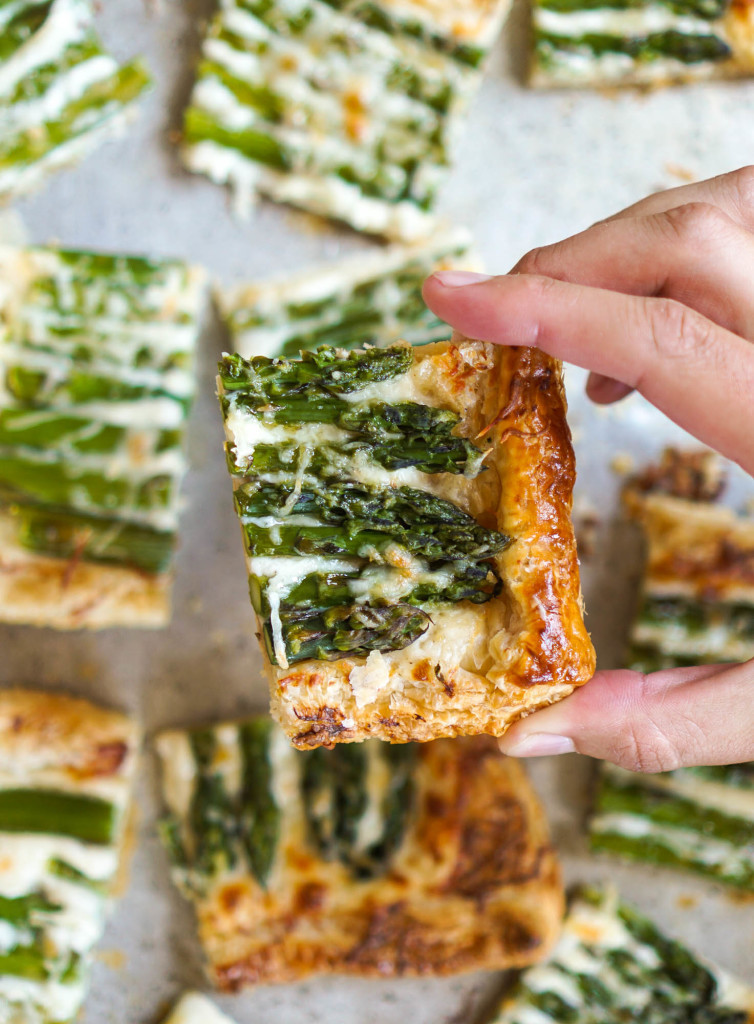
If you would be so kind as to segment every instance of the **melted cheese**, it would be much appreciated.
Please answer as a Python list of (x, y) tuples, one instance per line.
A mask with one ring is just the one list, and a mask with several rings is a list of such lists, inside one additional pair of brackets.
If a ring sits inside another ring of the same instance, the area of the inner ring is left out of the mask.
[(708, 20), (680, 15), (667, 6), (659, 4), (623, 10), (608, 8), (601, 8), (564, 13), (553, 11), (543, 7), (537, 7), (534, 16), (535, 26), (542, 31), (564, 37), (578, 37), (589, 34), (610, 35), (620, 37), (640, 37), (652, 33), (663, 32), (671, 30), (690, 35), (709, 35), (711, 27)]

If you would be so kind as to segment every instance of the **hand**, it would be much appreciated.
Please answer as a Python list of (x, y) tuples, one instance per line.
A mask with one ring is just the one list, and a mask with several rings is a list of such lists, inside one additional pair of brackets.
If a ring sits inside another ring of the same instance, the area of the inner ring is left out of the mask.
[[(508, 345), (536, 345), (553, 356), (591, 370), (586, 392), (596, 403), (613, 403), (635, 389), (686, 430), (754, 475), (754, 166), (706, 181), (656, 194), (565, 241), (529, 252), (508, 275), (495, 277), (452, 271), (436, 273), (424, 283), (424, 299), (435, 313), (466, 336)], [(598, 672), (593, 679), (566, 699), (516, 723), (501, 741), (502, 750), (517, 757), (578, 751), (637, 771), (662, 771), (681, 766), (724, 764), (754, 759), (754, 661), (741, 665), (674, 669), (646, 675), (628, 670)]]

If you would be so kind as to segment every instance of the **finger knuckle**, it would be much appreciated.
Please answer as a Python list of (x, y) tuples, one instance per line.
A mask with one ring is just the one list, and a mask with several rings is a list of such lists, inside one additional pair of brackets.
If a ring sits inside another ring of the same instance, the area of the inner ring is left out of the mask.
[(747, 165), (732, 172), (726, 176), (727, 180), (734, 190), (736, 200), (738, 205), (750, 213), (754, 213), (754, 165)]
[[(657, 721), (647, 708), (650, 703), (648, 698), (646, 704), (640, 699), (638, 703), (640, 713), (627, 720), (615, 747), (613, 760), (621, 767), (633, 771), (648, 774), (672, 770), (682, 765), (682, 757), (678, 743), (666, 732), (663, 721)], [(646, 675), (642, 681), (642, 688), (650, 689)]]
[(518, 269), (520, 273), (525, 274), (533, 275), (546, 273), (548, 247), (538, 247), (528, 251), (519, 262)]
[(666, 359), (703, 359), (715, 343), (715, 332), (714, 325), (702, 315), (679, 302), (668, 299), (656, 299), (648, 302), (643, 308), (648, 311), (648, 332), (657, 354)]
[(730, 232), (733, 223), (726, 213), (712, 203), (694, 202), (676, 207), (666, 212), (663, 216), (665, 223), (677, 242), (684, 247), (705, 246), (711, 241)]

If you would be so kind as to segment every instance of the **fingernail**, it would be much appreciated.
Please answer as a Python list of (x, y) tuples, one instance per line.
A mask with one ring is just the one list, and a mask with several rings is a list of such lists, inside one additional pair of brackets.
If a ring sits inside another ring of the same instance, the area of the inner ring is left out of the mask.
[(533, 733), (509, 745), (504, 740), (501, 746), (506, 754), (515, 757), (533, 757), (563, 754), (575, 751), (575, 744), (571, 738), (555, 734), (539, 733)]
[(442, 285), (446, 287), (462, 287), (486, 281), (491, 279), (491, 275), (484, 274), (468, 271), (462, 271), (450, 270), (436, 272), (433, 277)]

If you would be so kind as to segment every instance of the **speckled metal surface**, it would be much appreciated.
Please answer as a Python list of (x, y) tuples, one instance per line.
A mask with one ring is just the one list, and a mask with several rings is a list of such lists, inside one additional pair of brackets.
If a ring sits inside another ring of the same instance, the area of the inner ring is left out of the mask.
[[(471, 227), (490, 269), (505, 271), (526, 248), (565, 236), (655, 189), (730, 169), (754, 158), (754, 83), (715, 84), (642, 95), (535, 93), (522, 88), (517, 77), (524, 59), (526, 11), (515, 9), (470, 117), (458, 163), (442, 202), (446, 215)], [(18, 205), (33, 240), (179, 256), (203, 263), (225, 284), (331, 257), (370, 244), (348, 233), (314, 228), (310, 218), (264, 204), (249, 224), (233, 220), (224, 190), (182, 171), (170, 140), (190, 88), (203, 19), (212, 7), (206, 0), (165, 0), (159, 8), (145, 8), (139, 0), (110, 0), (100, 14), (101, 32), (118, 57), (144, 52), (158, 79), (137, 126), (74, 170), (57, 175), (41, 193)], [(161, 633), (111, 631), (98, 635), (58, 635), (49, 631), (0, 627), (0, 683), (63, 688), (127, 708), (140, 716), (147, 730), (259, 710), (265, 705), (238, 536), (221, 449), (221, 429), (213, 395), (213, 364), (224, 343), (221, 327), (210, 314), (202, 344), (200, 397), (192, 420), (192, 457), (172, 627)], [(139, 832), (129, 884), (109, 927), (84, 1017), (85, 1024), (155, 1024), (182, 988), (202, 986), (201, 964), (190, 911), (168, 884), (166, 863), (152, 829), (158, 803), (153, 757), (147, 752), (138, 795)], [(754, 982), (754, 906), (678, 874), (589, 859), (581, 823), (587, 803), (592, 765), (573, 755), (536, 764), (533, 773), (547, 804), (569, 880), (614, 878), (626, 895), (719, 963)], [(609, 412), (590, 408), (583, 398), (583, 374), (571, 379), (572, 418), (580, 463), (577, 507), (596, 511), (601, 524), (583, 574), (590, 622), (602, 665), (617, 664), (631, 611), (639, 567), (636, 540), (611, 522), (620, 480), (610, 465), (617, 452), (643, 457), (659, 448), (667, 425), (636, 398)], [(479, 1021), (502, 979), (479, 975), (446, 981), (361, 982), (336, 978), (218, 1000), (241, 1024), (283, 1024), (293, 1020), (315, 1024), (434, 1024)], [(741, 480), (737, 497), (742, 501), (748, 484)]]

